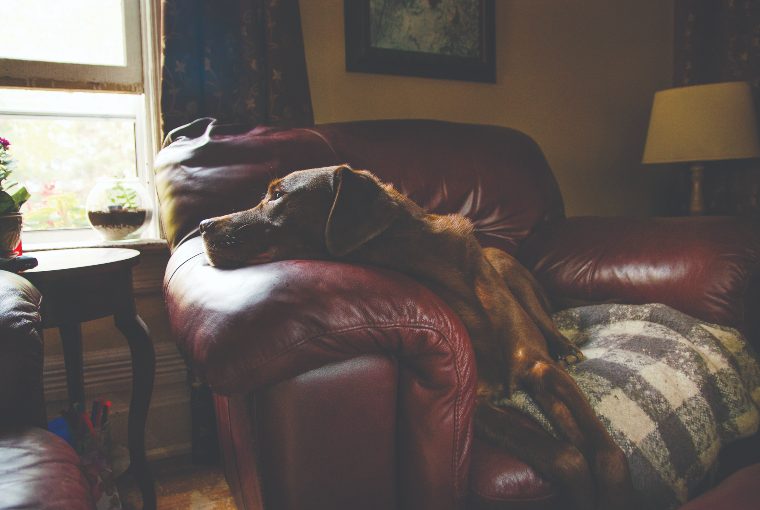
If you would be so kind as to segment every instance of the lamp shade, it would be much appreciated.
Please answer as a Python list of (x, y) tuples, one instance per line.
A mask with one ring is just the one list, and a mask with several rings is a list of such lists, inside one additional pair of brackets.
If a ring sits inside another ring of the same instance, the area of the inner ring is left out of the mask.
[(702, 161), (749, 158), (760, 156), (757, 121), (750, 86), (745, 82), (728, 82), (677, 88), (660, 91), (655, 94), (643, 157), (643, 163), (697, 162)]

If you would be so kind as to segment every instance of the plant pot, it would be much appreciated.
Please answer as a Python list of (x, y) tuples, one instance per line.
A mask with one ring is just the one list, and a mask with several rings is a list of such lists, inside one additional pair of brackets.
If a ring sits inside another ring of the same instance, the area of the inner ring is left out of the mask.
[(0, 216), (0, 257), (7, 258), (13, 255), (14, 250), (18, 245), (21, 239), (22, 217), (22, 213), (9, 213)]
[(144, 186), (137, 178), (121, 178), (119, 179), (100, 179), (89, 193), (86, 204), (87, 216), (92, 227), (104, 240), (113, 241), (136, 238), (143, 227), (151, 218), (150, 204)]
[(108, 210), (103, 210), (87, 211), (89, 221), (93, 228), (106, 240), (119, 240), (124, 239), (138, 231), (144, 224), (148, 216), (146, 209), (112, 209)]

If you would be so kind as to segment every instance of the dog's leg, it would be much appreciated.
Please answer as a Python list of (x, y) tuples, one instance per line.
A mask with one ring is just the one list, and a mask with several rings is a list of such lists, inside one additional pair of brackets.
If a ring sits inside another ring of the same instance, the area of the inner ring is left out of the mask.
[(619, 446), (614, 442), (571, 376), (550, 359), (541, 359), (540, 353), (532, 357), (537, 361), (530, 361), (515, 370), (523, 376), (519, 382), (534, 399), (552, 422), (559, 433), (581, 451), (588, 461), (596, 482), (597, 508), (622, 510), (636, 508), (634, 493), (626, 458)]
[(490, 442), (503, 447), (525, 462), (554, 484), (556, 490), (571, 501), (576, 510), (594, 510), (594, 484), (589, 467), (585, 458), (576, 448), (566, 441), (558, 440), (541, 427), (535, 420), (517, 410), (509, 408), (496, 408), (481, 400), (476, 407), (475, 425), (477, 434)]
[(573, 379), (549, 354), (547, 343), (538, 326), (499, 277), (494, 267), (484, 259), (475, 287), (482, 306), (491, 319), (494, 336), (502, 351), (508, 377), (506, 381), (499, 380), (499, 373), (479, 369), (482, 379), (492, 387), (505, 383), (506, 394), (516, 387), (524, 388), (534, 399), (555, 427), (561, 439), (566, 440), (583, 454), (595, 479), (597, 508), (601, 510), (626, 510), (633, 507), (634, 493), (630, 479), (627, 461), (622, 451), (614, 442)]
[(537, 325), (545, 339), (551, 356), (567, 366), (586, 359), (580, 349), (571, 342), (557, 329), (550, 316), (551, 304), (542, 287), (531, 273), (511, 256), (501, 250), (493, 248), (484, 248), (483, 252), (487, 260), (494, 268), (533, 322)]

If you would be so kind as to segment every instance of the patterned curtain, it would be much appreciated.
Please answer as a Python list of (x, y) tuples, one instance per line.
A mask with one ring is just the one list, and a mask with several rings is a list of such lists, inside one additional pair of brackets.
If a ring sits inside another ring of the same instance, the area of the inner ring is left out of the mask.
[(227, 122), (289, 126), (312, 125), (313, 120), (301, 28), (298, 0), (163, 0), (163, 53), (161, 109), (164, 135), (176, 127), (206, 115)]
[[(225, 122), (234, 122), (251, 125), (306, 126), (314, 124), (306, 67), (298, 0), (164, 0), (162, 6), (163, 50), (161, 113), (163, 134), (200, 117), (214, 117)], [(214, 462), (218, 453), (213, 404), (210, 391), (190, 374), (191, 382), (192, 455), (195, 462)]]
[[(675, 86), (680, 86), (727, 81), (749, 81), (753, 88), (757, 113), (760, 119), (760, 0), (675, 0), (675, 28), (674, 77)], [(705, 177), (705, 195), (708, 211), (715, 214), (734, 214), (760, 217), (760, 164), (757, 160), (725, 162), (713, 165), (713, 169)]]

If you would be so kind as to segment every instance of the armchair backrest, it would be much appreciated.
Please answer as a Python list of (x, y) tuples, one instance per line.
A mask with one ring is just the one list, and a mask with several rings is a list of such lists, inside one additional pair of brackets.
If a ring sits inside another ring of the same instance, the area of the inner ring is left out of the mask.
[(509, 128), (425, 120), (364, 121), (327, 124), (306, 128), (245, 127), (221, 124), (205, 117), (173, 131), (156, 159), (156, 178), (163, 228), (172, 249), (197, 233), (198, 223), (203, 219), (253, 207), (262, 197), (270, 180), (295, 170), (348, 163), (354, 168), (370, 170), (431, 212), (441, 214), (460, 213), (472, 220), (481, 243), (512, 251), (541, 223), (564, 217), (563, 203), (556, 181), (539, 147), (528, 135)]

